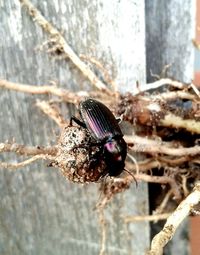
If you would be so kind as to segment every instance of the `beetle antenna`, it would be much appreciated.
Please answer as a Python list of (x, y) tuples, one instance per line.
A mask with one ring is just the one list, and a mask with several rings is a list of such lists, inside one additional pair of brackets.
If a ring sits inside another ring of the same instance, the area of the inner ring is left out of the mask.
[[(139, 168), (138, 164), (136, 160), (131, 154), (127, 153), (127, 156), (132, 160), (135, 165), (136, 169), (136, 174), (139, 174)], [(138, 183), (135, 177), (129, 170), (125, 169), (124, 170), (130, 174), (132, 176), (136, 183), (136, 186), (138, 186)]]
[(136, 174), (139, 174), (139, 168), (138, 164), (136, 160), (131, 154), (127, 153), (127, 156), (132, 160), (135, 165), (136, 169)]
[(136, 187), (138, 187), (138, 183), (134, 175), (128, 170), (124, 168), (124, 172), (125, 171), (130, 175), (132, 176), (136, 184)]

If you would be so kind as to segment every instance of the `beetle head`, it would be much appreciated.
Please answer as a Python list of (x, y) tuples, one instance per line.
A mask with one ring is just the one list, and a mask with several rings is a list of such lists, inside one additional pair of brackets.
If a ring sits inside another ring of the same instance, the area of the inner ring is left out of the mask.
[(125, 160), (127, 153), (127, 145), (122, 137), (117, 137), (119, 138), (114, 138), (108, 139), (106, 143), (104, 145), (104, 155), (105, 161), (107, 165), (109, 174), (111, 176), (117, 176), (121, 174), (124, 169), (125, 164)]

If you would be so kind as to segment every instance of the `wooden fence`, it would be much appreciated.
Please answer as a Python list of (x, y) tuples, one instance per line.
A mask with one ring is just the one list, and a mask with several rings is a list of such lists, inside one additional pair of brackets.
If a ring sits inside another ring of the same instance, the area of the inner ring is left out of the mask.
[[(150, 236), (149, 222), (144, 222), (125, 224), (123, 219), (128, 215), (148, 215), (148, 186), (142, 182), (137, 189), (133, 183), (130, 189), (114, 198), (104, 212), (104, 225), (100, 223), (101, 218), (94, 208), (99, 198), (99, 184), (79, 185), (65, 180), (61, 173), (41, 162), (16, 170), (0, 169), (0, 254), (10, 255), (33, 254), (63, 255), (126, 254), (143, 255), (149, 246)], [(51, 24), (58, 29), (76, 54), (96, 59), (103, 65), (118, 86), (119, 92), (134, 91), (137, 81), (143, 86), (153, 79), (150, 72), (160, 75), (166, 65), (170, 65), (164, 75), (187, 82), (193, 78), (193, 72), (194, 52), (192, 42), (194, 36), (195, 0), (181, 1), (177, 0), (163, 1), (156, 0), (150, 1), (128, 1), (104, 0), (90, 1), (60, 0), (46, 1), (32, 0), (32, 3)], [(76, 68), (72, 62), (47, 53), (45, 43), (48, 39), (48, 35), (28, 13), (27, 6), (28, 1), (2, 0), (0, 4), (0, 78), (19, 83), (42, 86), (54, 81), (61, 87), (74, 91), (84, 90), (92, 90), (90, 81)], [(59, 131), (54, 122), (44, 116), (35, 104), (37, 96), (0, 89), (0, 142), (14, 139), (18, 144), (35, 145), (48, 145), (56, 142)], [(180, 235), (174, 238), (168, 254), (187, 254), (187, 242), (180, 240)], [(75, 110), (70, 105), (62, 109), (66, 114), (67, 120)], [(15, 155), (3, 155), (0, 160), (15, 162)], [(41, 95), (39, 99), (48, 99), (48, 96)], [(106, 235), (101, 227), (106, 225)]]

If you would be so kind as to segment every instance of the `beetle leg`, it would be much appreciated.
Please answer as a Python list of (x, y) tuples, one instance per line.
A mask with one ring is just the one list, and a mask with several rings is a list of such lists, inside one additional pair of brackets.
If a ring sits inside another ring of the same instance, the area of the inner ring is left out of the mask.
[(122, 122), (122, 118), (116, 118), (117, 123), (120, 124)]
[(99, 165), (99, 163), (102, 159), (102, 147), (101, 149), (93, 154), (92, 154), (90, 150), (89, 155), (90, 167), (91, 169), (94, 168), (98, 163)]
[(81, 121), (77, 118), (74, 116), (73, 115), (70, 119), (70, 126), (72, 126), (72, 123), (73, 121), (80, 126), (84, 128), (86, 128), (86, 127), (85, 123)]
[(89, 157), (91, 160), (99, 158), (102, 154), (103, 150), (100, 146), (98, 151), (96, 151), (93, 155), (92, 152), (92, 147), (97, 145), (98, 144), (94, 145), (91, 145), (90, 148), (89, 153)]

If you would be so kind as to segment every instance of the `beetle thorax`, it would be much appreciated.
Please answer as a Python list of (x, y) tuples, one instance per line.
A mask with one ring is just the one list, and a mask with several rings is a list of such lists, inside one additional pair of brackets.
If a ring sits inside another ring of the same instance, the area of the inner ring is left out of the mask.
[(110, 157), (114, 159), (116, 161), (120, 161), (122, 160), (121, 149), (118, 143), (115, 139), (110, 139), (105, 143), (104, 148), (105, 155), (106, 153), (108, 157), (108, 154), (110, 154)]

